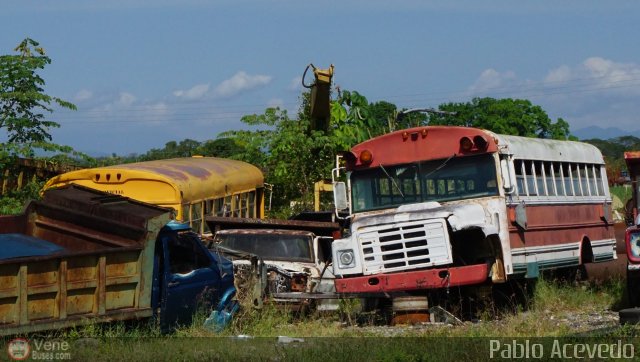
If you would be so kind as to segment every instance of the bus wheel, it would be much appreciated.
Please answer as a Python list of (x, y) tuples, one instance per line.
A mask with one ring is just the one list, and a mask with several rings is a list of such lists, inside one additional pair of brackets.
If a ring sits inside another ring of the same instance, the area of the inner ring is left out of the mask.
[(629, 308), (627, 309), (623, 309), (619, 311), (619, 316), (620, 324), (636, 324), (640, 323), (640, 308)]
[(640, 273), (632, 271), (627, 271), (627, 293), (630, 307), (640, 307)]

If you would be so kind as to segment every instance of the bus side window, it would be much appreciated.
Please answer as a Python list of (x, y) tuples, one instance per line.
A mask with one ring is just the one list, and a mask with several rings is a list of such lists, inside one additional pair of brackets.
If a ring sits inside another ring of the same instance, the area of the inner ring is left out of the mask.
[(564, 187), (566, 194), (566, 196), (574, 196), (574, 190), (573, 186), (571, 168), (569, 163), (564, 163), (562, 164), (562, 168), (564, 183)]
[(221, 216), (227, 217), (230, 216), (233, 208), (232, 199), (232, 195), (227, 195), (229, 196), (225, 196), (223, 206), (221, 210)]
[(603, 187), (602, 171), (603, 167), (595, 164), (594, 169), (594, 174), (596, 186), (598, 193), (599, 196), (603, 196), (605, 195)]
[(191, 205), (190, 224), (191, 227), (194, 232), (200, 233), (202, 232), (201, 228), (202, 224), (202, 212), (203, 202), (197, 202)]
[(583, 196), (583, 191), (581, 187), (582, 187), (580, 180), (580, 168), (578, 164), (571, 164), (571, 171), (573, 187), (575, 195), (576, 196)]
[(190, 205), (188, 204), (183, 204), (182, 207), (182, 219), (178, 221), (185, 222), (189, 222), (190, 218), (191, 220), (190, 211)]
[(253, 218), (257, 217), (256, 216), (256, 208), (255, 199), (256, 193), (255, 191), (251, 191), (248, 195), (248, 217)]
[(214, 200), (209, 199), (204, 202), (204, 215), (213, 215), (214, 207)]
[(543, 164), (543, 162), (539, 161), (533, 161), (533, 165), (535, 176), (536, 184), (538, 192), (538, 195), (543, 196), (549, 195), (547, 193), (545, 174)]
[(547, 195), (551, 196), (555, 196), (557, 195), (555, 187), (555, 177), (553, 167), (553, 163), (551, 162), (543, 162), (545, 178), (546, 185)]
[(535, 172), (534, 163), (533, 161), (524, 161), (526, 174), (525, 177), (527, 181), (527, 187), (528, 195), (531, 196), (537, 196), (538, 192), (535, 177), (536, 177), (534, 173)]
[(527, 196), (527, 192), (525, 184), (525, 178), (524, 165), (524, 161), (520, 160), (515, 160), (514, 163), (515, 172), (516, 176), (516, 184), (518, 195), (523, 196)]
[(585, 164), (586, 165), (580, 165), (580, 177), (582, 185), (583, 193), (584, 196), (588, 196), (596, 194), (595, 193), (595, 192), (591, 190), (590, 184), (590, 180), (592, 176), (590, 177), (588, 171), (587, 173), (587, 168), (590, 166)]
[(555, 189), (557, 193), (558, 196), (565, 196), (565, 190), (563, 181), (563, 177), (561, 163), (555, 162), (553, 164), (553, 171), (555, 182)]

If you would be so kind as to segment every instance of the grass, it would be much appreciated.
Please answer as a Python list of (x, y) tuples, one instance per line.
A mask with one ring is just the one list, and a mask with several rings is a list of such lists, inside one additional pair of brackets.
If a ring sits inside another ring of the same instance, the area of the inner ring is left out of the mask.
[[(616, 321), (609, 330), (594, 329), (587, 325), (578, 329), (565, 322), (579, 315), (596, 316), (607, 313), (612, 316), (611, 310), (623, 300), (624, 280), (616, 279), (597, 284), (577, 284), (548, 279), (539, 279), (530, 293), (524, 293), (521, 303), (500, 308), (490, 304), (481, 314), (481, 322), (466, 321), (460, 325), (382, 326), (374, 323), (372, 319), (358, 318), (358, 305), (352, 301), (342, 304), (340, 313), (326, 314), (314, 313), (299, 315), (286, 308), (280, 308), (267, 304), (261, 311), (245, 306), (233, 319), (231, 324), (221, 333), (215, 333), (203, 327), (204, 320), (209, 316), (205, 313), (196, 314), (192, 324), (181, 328), (171, 335), (162, 335), (154, 324), (148, 321), (91, 325), (29, 337), (48, 340), (59, 339), (70, 341), (73, 359), (104, 361), (134, 359), (138, 360), (213, 361), (221, 360), (317, 361), (348, 360), (359, 361), (378, 360), (382, 361), (443, 360), (462, 359), (471, 361), (485, 359), (489, 339), (499, 338), (581, 338), (587, 336), (602, 338), (626, 338), (640, 335), (640, 328), (635, 326), (618, 326)], [(302, 338), (303, 342), (278, 343), (278, 336)]]
[(617, 197), (620, 201), (622, 204), (622, 209), (624, 209), (624, 206), (627, 201), (632, 198), (632, 191), (631, 187), (628, 185), (626, 186), (613, 186), (609, 188), (610, 190), (611, 195)]
[[(267, 305), (261, 310), (243, 308), (223, 332), (216, 333), (202, 327), (207, 315), (203, 313), (195, 316), (193, 324), (179, 329), (172, 335), (161, 335), (156, 327), (148, 322), (93, 325), (51, 334), (47, 338), (60, 338), (72, 341), (74, 358), (102, 361), (135, 358), (139, 360), (272, 360), (276, 361), (303, 360), (387, 360), (392, 361), (407, 360), (450, 359), (481, 360), (474, 353), (484, 353), (489, 338), (543, 337), (572, 338), (585, 335), (604, 338), (638, 336), (640, 329), (635, 326), (615, 327), (607, 331), (574, 328), (562, 322), (578, 314), (599, 315), (619, 304), (623, 296), (624, 280), (612, 280), (599, 284), (577, 284), (540, 279), (528, 298), (516, 308), (508, 308), (496, 311), (493, 305), (483, 312), (486, 318), (479, 322), (465, 322), (460, 325), (394, 326), (381, 326), (371, 322), (357, 323), (356, 306), (352, 303), (344, 303), (341, 313), (297, 315), (288, 309)], [(303, 342), (278, 343), (278, 336), (302, 338)]]

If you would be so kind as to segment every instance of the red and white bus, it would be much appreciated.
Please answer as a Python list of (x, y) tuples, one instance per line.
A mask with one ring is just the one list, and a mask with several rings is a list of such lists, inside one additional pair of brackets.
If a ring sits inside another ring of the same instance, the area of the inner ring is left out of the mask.
[[(344, 155), (347, 182), (334, 182), (336, 206), (348, 209), (351, 220), (350, 235), (334, 241), (332, 247), (336, 290), (340, 293), (382, 293), (442, 288), (453, 286), (499, 283), (515, 277), (536, 278), (541, 270), (579, 266), (586, 263), (608, 261), (616, 258), (614, 231), (611, 215), (611, 202), (603, 158), (598, 148), (585, 143), (500, 135), (484, 130), (465, 127), (427, 126), (393, 132), (358, 144)], [(334, 180), (339, 176), (340, 169), (335, 169)]]
[[(631, 181), (632, 193), (631, 203), (628, 218), (631, 223), (625, 231), (625, 242), (627, 254), (627, 280), (628, 296), (631, 307), (640, 307), (640, 216), (639, 212), (640, 200), (640, 189), (639, 185), (640, 179), (640, 151), (631, 151), (623, 153)], [(631, 311), (631, 315), (635, 323), (640, 322), (639, 310), (635, 308), (635, 312)], [(622, 322), (625, 319), (624, 314), (629, 312), (623, 313), (621, 310), (620, 317)]]

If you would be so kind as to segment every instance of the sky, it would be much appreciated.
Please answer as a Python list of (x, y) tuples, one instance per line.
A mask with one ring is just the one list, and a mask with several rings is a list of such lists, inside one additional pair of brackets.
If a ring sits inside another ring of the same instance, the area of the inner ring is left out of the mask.
[(322, 69), (335, 64), (334, 86), (361, 93), (371, 102), (383, 100), (396, 104), (399, 108), (434, 107), (447, 102), (469, 102), (473, 97), (522, 98), (542, 107), (554, 121), (560, 117), (569, 123), (572, 131), (591, 126), (620, 128), (640, 137), (640, 24), (640, 1), (553, 0), (523, 1), (497, 0), (395, 0), (312, 1), (294, 0), (142, 0), (80, 1), (4, 0), (0, 13), (0, 54), (14, 54), (13, 49), (27, 36), (39, 42), (53, 62), (40, 73), (46, 82), (45, 93), (75, 103), (77, 111), (57, 109), (47, 117), (62, 126), (52, 131), (53, 141), (93, 155), (127, 155), (164, 147), (167, 142), (188, 139), (203, 141), (217, 138), (221, 132), (249, 128), (239, 120), (243, 115), (262, 114), (267, 107), (279, 106), (295, 117), (301, 92), (301, 75), (309, 62)]

